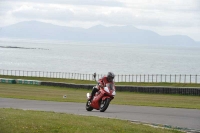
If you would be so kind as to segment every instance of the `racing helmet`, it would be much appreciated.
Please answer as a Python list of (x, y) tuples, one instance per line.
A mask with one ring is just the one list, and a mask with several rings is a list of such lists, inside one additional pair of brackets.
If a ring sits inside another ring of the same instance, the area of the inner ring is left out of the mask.
[(112, 82), (115, 76), (113, 72), (108, 72), (107, 76), (107, 80), (110, 82)]

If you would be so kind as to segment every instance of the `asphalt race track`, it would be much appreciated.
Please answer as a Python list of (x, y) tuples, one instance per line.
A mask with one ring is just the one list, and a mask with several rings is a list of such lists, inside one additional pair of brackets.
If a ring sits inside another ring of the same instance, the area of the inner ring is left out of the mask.
[(13, 99), (9, 98), (0, 98), (0, 108), (12, 108), (28, 110), (50, 111), (66, 113), (91, 116), (96, 116), (114, 118), (133, 121), (135, 122), (150, 123), (156, 124), (169, 125), (173, 127), (184, 128), (189, 129), (193, 129), (199, 132), (200, 130), (200, 110), (194, 109), (190, 109), (168, 108), (154, 107), (136, 106), (114, 105), (110, 104), (110, 105), (106, 111), (102, 113), (97, 110), (94, 110), (90, 112), (86, 111), (84, 103), (59, 102), (41, 101), (33, 100)]

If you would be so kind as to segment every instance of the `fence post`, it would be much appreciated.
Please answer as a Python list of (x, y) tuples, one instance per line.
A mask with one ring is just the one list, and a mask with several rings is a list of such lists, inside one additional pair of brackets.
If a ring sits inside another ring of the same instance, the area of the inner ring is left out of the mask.
[(170, 84), (171, 82), (171, 73), (170, 75)]
[(180, 84), (181, 82), (181, 75), (180, 73), (179, 82)]
[(186, 83), (186, 74), (184, 78), (184, 83)]
[(176, 73), (175, 75), (175, 84), (176, 82)]
[(136, 83), (137, 81), (137, 74), (136, 76)]
[(197, 74), (195, 77), (195, 83), (197, 83)]
[(132, 75), (132, 83), (133, 81), (133, 73)]
[(191, 83), (191, 74), (190, 76), (190, 85)]
[(153, 82), (153, 73), (152, 75), (152, 84)]
[(161, 83), (162, 81), (162, 73), (161, 75)]
[(157, 82), (157, 73), (156, 75), (156, 84)]

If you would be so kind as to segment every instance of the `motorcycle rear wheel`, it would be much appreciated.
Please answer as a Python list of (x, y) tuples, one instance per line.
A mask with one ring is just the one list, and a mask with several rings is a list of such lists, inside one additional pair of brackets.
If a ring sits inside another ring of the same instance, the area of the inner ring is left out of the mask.
[(106, 99), (101, 101), (100, 108), (100, 112), (104, 112), (108, 107), (110, 102), (110, 100), (111, 99), (107, 98)]
[(90, 101), (89, 99), (86, 103), (86, 110), (88, 111), (92, 111), (93, 109), (90, 105)]

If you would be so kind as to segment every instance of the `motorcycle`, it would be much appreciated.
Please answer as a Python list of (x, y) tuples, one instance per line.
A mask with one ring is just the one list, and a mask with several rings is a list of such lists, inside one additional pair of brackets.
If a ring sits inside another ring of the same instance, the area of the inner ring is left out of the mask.
[(93, 109), (100, 110), (100, 112), (104, 112), (108, 107), (112, 99), (114, 99), (114, 97), (116, 94), (115, 89), (115, 85), (112, 83), (107, 83), (105, 87), (100, 87), (100, 90), (97, 92), (96, 93), (93, 98), (94, 99), (90, 100), (90, 93), (87, 93), (86, 97), (87, 95), (86, 110), (88, 111), (92, 111)]

